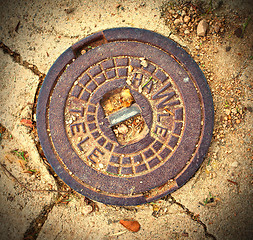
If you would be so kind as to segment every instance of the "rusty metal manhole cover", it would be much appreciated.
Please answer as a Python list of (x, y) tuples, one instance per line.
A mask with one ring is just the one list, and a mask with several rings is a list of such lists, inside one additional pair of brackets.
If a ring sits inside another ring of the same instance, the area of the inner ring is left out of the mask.
[(174, 191), (183, 185), (195, 172), (202, 162), (211, 140), (214, 120), (212, 97), (206, 79), (196, 63), (187, 53), (174, 42), (165, 37), (150, 31), (131, 28), (117, 28), (99, 32), (83, 39), (66, 50), (57, 60), (51, 68), (46, 77), (40, 92), (37, 110), (37, 124), (40, 141), (47, 159), (61, 179), (76, 191), (89, 198), (109, 204), (118, 205), (137, 205), (153, 201)]

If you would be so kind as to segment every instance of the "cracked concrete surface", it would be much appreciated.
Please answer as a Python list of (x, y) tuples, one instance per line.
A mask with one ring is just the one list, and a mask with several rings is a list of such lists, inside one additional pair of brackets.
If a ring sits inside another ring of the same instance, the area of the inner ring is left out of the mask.
[[(208, 51), (201, 60), (194, 58), (205, 64), (208, 71), (213, 72), (213, 81), (208, 79), (213, 96), (216, 113), (215, 130), (220, 129), (220, 118), (224, 116), (224, 105), (226, 100), (237, 96), (222, 96), (222, 90), (227, 89), (229, 81), (235, 78), (243, 93), (238, 100), (250, 111), (246, 111), (242, 122), (232, 130), (223, 129), (223, 142), (214, 137), (206, 159), (200, 169), (188, 183), (170, 196), (151, 204), (134, 207), (115, 207), (97, 203), (98, 210), (87, 215), (89, 204), (82, 196), (70, 191), (52, 172), (46, 161), (39, 152), (36, 132), (20, 123), (21, 118), (34, 120), (34, 101), (41, 82), (50, 67), (60, 54), (71, 45), (89, 34), (108, 28), (125, 26), (145, 28), (173, 38), (186, 48), (193, 55), (195, 51), (195, 42), (190, 42), (173, 33), (160, 16), (161, 0), (156, 1), (148, 0), (144, 6), (142, 1), (92, 1), (33, 1), (1, 1), (0, 25), (1, 35), (0, 68), (0, 123), (7, 129), (2, 135), (0, 150), (0, 189), (0, 239), (148, 239), (249, 239), (253, 236), (252, 221), (252, 120), (252, 61), (245, 57), (252, 54), (252, 22), (249, 26), (248, 35), (241, 42), (233, 37), (225, 36), (222, 44), (216, 43), (216, 39), (207, 47)], [(133, 219), (140, 222), (141, 230), (136, 233), (128, 232), (117, 222), (121, 219)], [(249, 9), (249, 1), (242, 1), (239, 8), (238, 1), (224, 1), (224, 9), (237, 8), (240, 15), (243, 8)], [(210, 192), (215, 198), (215, 203), (204, 205), (203, 201), (209, 197)], [(26, 162), (21, 158), (13, 150), (28, 152)], [(232, 52), (226, 53), (225, 48), (228, 43), (233, 46)], [(61, 201), (65, 196), (65, 190), (71, 202)], [(37, 174), (26, 172), (30, 169), (36, 170)], [(74, 9), (69, 15), (65, 9)], [(117, 8), (117, 4), (121, 4), (125, 9)], [(20, 20), (18, 31), (14, 30)]]

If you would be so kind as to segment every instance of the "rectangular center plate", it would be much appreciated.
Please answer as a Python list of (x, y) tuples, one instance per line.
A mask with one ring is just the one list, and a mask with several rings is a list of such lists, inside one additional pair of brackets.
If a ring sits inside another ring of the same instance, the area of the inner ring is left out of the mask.
[(115, 126), (115, 125), (124, 121), (141, 113), (141, 111), (137, 104), (135, 103), (129, 107), (120, 109), (120, 110), (109, 115), (108, 118), (110, 125), (110, 127)]

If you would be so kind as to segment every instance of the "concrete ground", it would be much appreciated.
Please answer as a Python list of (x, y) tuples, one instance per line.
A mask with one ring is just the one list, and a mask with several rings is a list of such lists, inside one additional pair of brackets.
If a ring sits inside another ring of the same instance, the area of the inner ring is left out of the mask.
[[(135, 1), (66, 0), (60, 1), (11, 1), (0, 2), (0, 30), (1, 34), (0, 53), (0, 168), (0, 239), (123, 239), (253, 239), (252, 174), (252, 124), (253, 99), (252, 95), (253, 45), (253, 21), (251, 1), (236, 0), (230, 1), (203, 1), (201, 14), (192, 17), (198, 22), (202, 17), (208, 19), (209, 26), (206, 37), (197, 37), (195, 26), (187, 32), (174, 24), (177, 17), (182, 11), (180, 4), (188, 1), (163, 1), (159, 0)], [(60, 54), (72, 44), (92, 33), (109, 28), (126, 26), (148, 29), (169, 37), (181, 45), (199, 64), (207, 78), (213, 96), (215, 111), (215, 124), (213, 140), (204, 162), (193, 178), (180, 189), (163, 199), (153, 203), (134, 207), (116, 207), (93, 202), (69, 189), (52, 171), (41, 150), (36, 132), (35, 107), (39, 89), (44, 78), (50, 67)], [(118, 222), (122, 219), (134, 219), (140, 223), (141, 229), (135, 233), (128, 231)], [(186, 6), (186, 13), (191, 8), (200, 7), (196, 0)], [(234, 31), (239, 28), (243, 29), (243, 38), (237, 36)], [(213, 30), (216, 23), (220, 23), (219, 29)]]

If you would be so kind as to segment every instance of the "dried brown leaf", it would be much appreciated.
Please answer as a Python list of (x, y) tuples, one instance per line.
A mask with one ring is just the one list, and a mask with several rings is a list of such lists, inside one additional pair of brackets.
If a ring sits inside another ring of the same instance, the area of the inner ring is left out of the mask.
[(32, 128), (33, 128), (33, 124), (32, 120), (28, 119), (21, 119), (20, 123), (25, 126)]
[(138, 221), (128, 220), (120, 220), (119, 222), (127, 229), (130, 231), (134, 232), (138, 232), (140, 228), (140, 225)]

